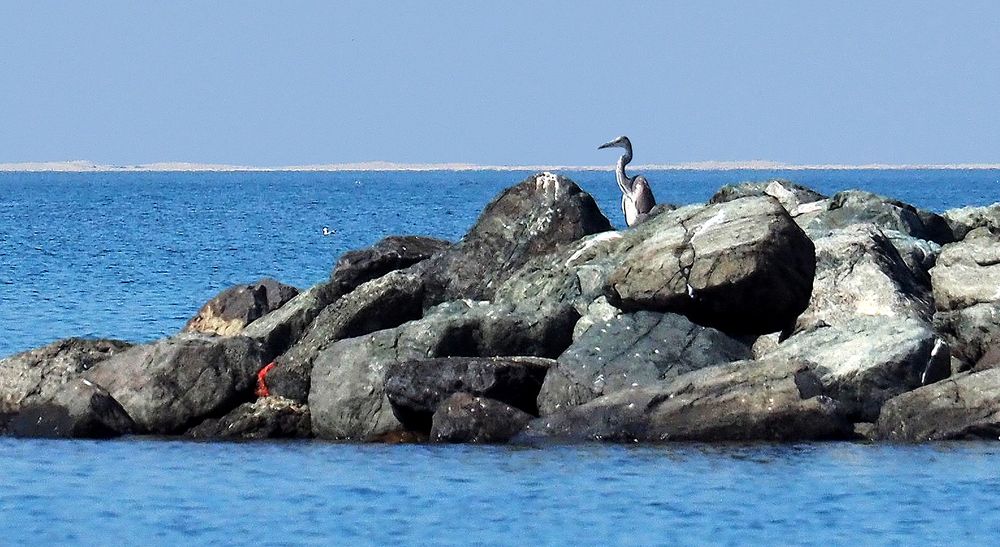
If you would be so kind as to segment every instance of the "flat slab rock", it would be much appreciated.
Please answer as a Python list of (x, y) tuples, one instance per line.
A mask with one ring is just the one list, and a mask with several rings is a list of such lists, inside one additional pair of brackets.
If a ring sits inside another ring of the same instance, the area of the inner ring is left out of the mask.
[(979, 228), (969, 233), (963, 241), (944, 246), (931, 273), (935, 301), (938, 311), (950, 311), (964, 308), (978, 304), (1000, 301), (1000, 235), (991, 232), (984, 228)]
[(991, 369), (982, 372), (962, 374), (900, 395), (888, 401), (884, 406), (876, 424), (875, 437), (882, 440), (915, 442), (978, 438), (995, 440), (1000, 439), (1000, 369)]
[(100, 362), (110, 358), (128, 349), (132, 344), (116, 340), (71, 338), (54, 342), (43, 347), (16, 354), (0, 360), (0, 414), (15, 413), (25, 406), (48, 401), (66, 385)]
[(626, 311), (644, 310), (680, 313), (700, 324), (739, 334), (764, 334), (789, 328), (797, 316), (808, 306), (815, 270), (814, 245), (777, 201), (770, 197), (747, 197), (715, 205), (686, 207), (660, 215), (630, 231), (625, 237), (636, 244), (621, 254), (621, 263), (608, 277), (606, 294), (612, 304)]
[(554, 361), (537, 357), (514, 356), (510, 357), (449, 357), (403, 361), (390, 365), (385, 375), (385, 392), (397, 417), (409, 429), (425, 431), (430, 428), (432, 416), (445, 399), (456, 393), (467, 393), (473, 396), (483, 396), (537, 415), (536, 399), (547, 372)]
[(455, 393), (443, 401), (433, 415), (429, 438), (430, 442), (469, 443), (504, 443), (522, 430), (534, 416), (514, 407), (499, 401), (485, 397), (477, 397), (467, 393)]
[(659, 442), (672, 441), (790, 441), (847, 438), (853, 434), (853, 427), (836, 402), (822, 394), (822, 386), (806, 364), (794, 361), (769, 359), (764, 361), (745, 361), (701, 369), (653, 386), (627, 389), (603, 396), (583, 405), (532, 421), (514, 442), (565, 441)]

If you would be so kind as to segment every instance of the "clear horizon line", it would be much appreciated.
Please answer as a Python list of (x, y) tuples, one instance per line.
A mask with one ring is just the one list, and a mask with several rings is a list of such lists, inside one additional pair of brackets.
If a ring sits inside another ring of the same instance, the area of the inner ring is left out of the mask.
[[(142, 164), (102, 164), (86, 160), (73, 161), (0, 163), (0, 172), (328, 172), (351, 171), (569, 171), (613, 171), (615, 165), (567, 165), (553, 164), (497, 165), (462, 163), (407, 163), (383, 161), (376, 161), (280, 166), (268, 167), (227, 164), (179, 162), (161, 162)], [(947, 170), (1000, 169), (1000, 163), (953, 163), (899, 164), (883, 163), (849, 164), (836, 163), (826, 164), (796, 164), (764, 160), (713, 161), (635, 164), (629, 167), (635, 170), (855, 170), (899, 170), (932, 169)]]

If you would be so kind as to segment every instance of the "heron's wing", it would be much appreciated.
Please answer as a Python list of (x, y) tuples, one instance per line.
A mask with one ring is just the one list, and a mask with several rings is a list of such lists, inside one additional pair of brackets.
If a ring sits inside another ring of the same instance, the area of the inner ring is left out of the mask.
[(637, 209), (640, 214), (648, 213), (656, 204), (655, 199), (647, 181), (643, 176), (639, 175), (634, 179), (633, 186), (632, 198), (635, 203)]

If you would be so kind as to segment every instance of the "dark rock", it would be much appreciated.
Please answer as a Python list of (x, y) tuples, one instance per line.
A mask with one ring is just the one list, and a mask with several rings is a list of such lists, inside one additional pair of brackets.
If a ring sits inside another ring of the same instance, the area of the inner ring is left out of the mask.
[(443, 401), (433, 416), (430, 437), (431, 442), (470, 443), (502, 443), (507, 441), (523, 429), (533, 417), (524, 411), (499, 401), (484, 397), (476, 397), (467, 393), (456, 393)]
[(618, 314), (604, 321), (593, 322), (557, 360), (557, 365), (549, 371), (538, 397), (538, 407), (544, 416), (582, 404), (600, 396), (631, 387), (642, 387), (708, 366), (751, 358), (750, 348), (745, 344), (711, 328), (696, 325), (680, 315), (649, 312), (638, 312), (627, 314)]
[(308, 398), (310, 377), (314, 359), (324, 349), (338, 340), (362, 335), (378, 330), (395, 327), (405, 322), (421, 317), (424, 283), (422, 279), (410, 271), (404, 270), (389, 273), (375, 280), (365, 283), (325, 308), (315, 319), (306, 334), (285, 353), (275, 360), (275, 366), (267, 375), (267, 384), (271, 394), (302, 402)]
[(978, 228), (985, 228), (994, 232), (1000, 232), (1000, 202), (988, 206), (976, 207), (966, 207), (949, 210), (942, 215), (948, 224), (957, 240), (963, 240), (969, 232)]
[(976, 373), (964, 373), (943, 381), (902, 394), (886, 402), (876, 424), (876, 437), (883, 440), (921, 442), (954, 439), (983, 438), (997, 440), (1000, 436), (1000, 368)]
[(337, 262), (331, 275), (331, 281), (338, 287), (340, 294), (347, 294), (362, 284), (380, 277), (392, 271), (403, 269), (420, 262), (450, 247), (451, 243), (444, 240), (420, 236), (389, 236), (369, 248), (350, 251), (343, 254)]
[(567, 178), (549, 173), (539, 173), (504, 191), (487, 206), (472, 229), (457, 243), (446, 251), (419, 265), (428, 281), (426, 306), (457, 299), (492, 300), (499, 285), (531, 258), (549, 253), (562, 245), (576, 241), (585, 236), (613, 229), (591, 197)]
[(444, 358), (410, 360), (390, 364), (385, 374), (385, 392), (397, 418), (408, 430), (429, 431), (431, 424), (431, 417), (445, 399), (456, 393), (462, 392), (478, 396), (484, 396), (513, 406), (523, 411), (537, 415), (536, 399), (547, 371), (554, 361), (536, 357), (442, 357)]
[(926, 322), (906, 317), (857, 315), (851, 318), (845, 317), (839, 324), (827, 326), (818, 325), (799, 333), (784, 341), (765, 357), (806, 362), (823, 384), (825, 392), (842, 403), (853, 421), (875, 421), (883, 403), (894, 396), (947, 376), (950, 372), (950, 355), (947, 344), (940, 340)]
[(1000, 346), (993, 346), (984, 352), (983, 356), (979, 359), (971, 370), (974, 372), (979, 372), (995, 368), (1000, 368)]
[(259, 439), (282, 438), (307, 438), (311, 436), (310, 417), (308, 406), (291, 400), (279, 397), (263, 397), (251, 403), (244, 403), (220, 419), (208, 419), (187, 432), (190, 437), (205, 439)]
[(117, 401), (105, 390), (83, 378), (77, 378), (67, 383), (53, 396), (44, 402), (32, 404), (26, 407), (12, 419), (8, 425), (8, 434), (21, 437), (90, 438), (109, 438), (131, 433), (136, 429), (133, 421)]
[(269, 278), (264, 278), (255, 283), (230, 287), (208, 301), (184, 327), (181, 332), (213, 334), (224, 336), (238, 335), (248, 325), (268, 313), (279, 308), (300, 293), (298, 289)]
[(883, 231), (892, 230), (901, 232), (917, 238), (932, 241), (942, 245), (955, 240), (946, 220), (939, 215), (916, 208), (903, 202), (860, 190), (849, 190), (836, 194), (831, 200), (827, 210), (811, 218), (803, 227), (808, 233), (821, 232), (842, 228), (856, 224), (874, 224)]
[(569, 345), (572, 328), (579, 315), (570, 307), (531, 314), (516, 312), (512, 305), (481, 302), (461, 301), (443, 304), (431, 309), (422, 319), (406, 323), (401, 326), (335, 342), (319, 352), (314, 361), (308, 402), (312, 413), (313, 432), (319, 437), (337, 439), (372, 439), (404, 428), (395, 415), (384, 389), (386, 373), (391, 365), (404, 361), (440, 357), (534, 356), (555, 358)]
[(763, 334), (787, 328), (808, 305), (815, 268), (814, 245), (777, 201), (769, 197), (749, 197), (706, 207), (686, 207), (660, 216), (628, 232), (627, 239), (636, 243), (621, 254), (622, 263), (608, 278), (607, 295), (612, 304), (627, 311), (645, 310), (680, 313), (700, 324), (739, 334)]
[(96, 365), (86, 373), (85, 377), (105, 388), (123, 407), (142, 431), (161, 434), (176, 434), (209, 417), (220, 415), (251, 399), (257, 371), (264, 365), (263, 352), (259, 344), (245, 337), (213, 337), (191, 334), (183, 335), (132, 348)]
[(929, 285), (920, 282), (887, 237), (874, 225), (860, 224), (833, 231), (827, 235), (814, 240), (816, 248), (816, 274), (809, 306), (797, 320), (799, 329), (822, 323), (835, 325), (850, 321), (857, 315), (907, 317), (930, 321), (933, 314), (933, 303)]
[(126, 350), (131, 344), (116, 340), (71, 338), (57, 341), (43, 347), (16, 354), (0, 360), (0, 414), (10, 414), (18, 412), (24, 406), (46, 402), (66, 385), (96, 364)]
[(819, 381), (806, 365), (797, 361), (773, 360), (747, 361), (704, 368), (680, 376), (671, 381), (645, 387), (621, 390), (565, 411), (530, 422), (520, 440), (594, 440), (624, 442), (699, 441), (789, 441), (846, 438), (852, 434), (852, 426), (835, 401), (824, 395)]

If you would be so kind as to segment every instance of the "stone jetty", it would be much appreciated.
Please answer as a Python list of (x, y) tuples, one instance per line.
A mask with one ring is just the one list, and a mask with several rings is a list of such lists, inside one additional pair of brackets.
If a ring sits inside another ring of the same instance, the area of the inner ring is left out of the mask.
[(952, 210), (939, 215), (890, 198), (852, 189), (829, 197), (784, 180), (724, 186), (707, 203), (680, 207), (660, 205), (629, 230), (615, 231), (591, 197), (566, 177), (541, 172), (500, 193), (458, 243), (411, 235), (390, 237), (340, 257), (328, 280), (303, 291), (271, 279), (229, 288), (204, 305), (177, 335), (140, 346), (117, 340), (69, 339), (0, 359), (0, 430), (6, 435), (83, 438), (149, 435), (210, 439), (314, 438), (358, 442), (445, 442), (504, 443), (853, 440), (915, 442), (1000, 436), (1000, 205)]

